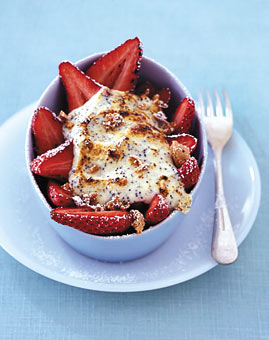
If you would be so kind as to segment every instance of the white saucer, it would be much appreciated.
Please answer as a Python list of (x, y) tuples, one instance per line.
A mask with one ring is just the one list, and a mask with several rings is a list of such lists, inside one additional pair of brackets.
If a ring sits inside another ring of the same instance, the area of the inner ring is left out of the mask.
[[(87, 289), (122, 292), (151, 290), (176, 284), (193, 278), (213, 268), (216, 264), (211, 257), (211, 244), (214, 210), (214, 174), (211, 150), (209, 150), (208, 164), (199, 194), (185, 222), (171, 238), (156, 251), (146, 257), (126, 263), (104, 263), (83, 256), (77, 253), (61, 240), (49, 225), (48, 220), (44, 220), (43, 214), (40, 210), (40, 202), (36, 202), (36, 196), (30, 184), (25, 164), (24, 153), (24, 145), (27, 123), (35, 105), (31, 105), (19, 112), (8, 120), (0, 129), (0, 153), (1, 157), (0, 178), (1, 187), (0, 202), (0, 245), (14, 258), (29, 268), (47, 277), (66, 284)], [(254, 156), (243, 139), (235, 132), (224, 152), (223, 166), (225, 190), (228, 205), (238, 245), (244, 240), (251, 228), (256, 217), (260, 201), (261, 187), (259, 171)]]

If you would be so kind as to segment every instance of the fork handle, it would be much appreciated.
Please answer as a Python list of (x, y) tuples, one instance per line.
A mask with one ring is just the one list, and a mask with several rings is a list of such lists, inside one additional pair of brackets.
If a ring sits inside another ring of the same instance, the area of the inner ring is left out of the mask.
[(216, 179), (216, 190), (215, 213), (215, 217), (214, 230), (212, 242), (212, 256), (215, 260), (217, 262), (221, 264), (230, 264), (237, 260), (238, 254), (238, 249), (235, 238), (232, 225), (230, 219), (229, 213), (227, 208), (226, 201), (224, 193), (222, 171), (222, 149), (218, 148), (213, 148)]

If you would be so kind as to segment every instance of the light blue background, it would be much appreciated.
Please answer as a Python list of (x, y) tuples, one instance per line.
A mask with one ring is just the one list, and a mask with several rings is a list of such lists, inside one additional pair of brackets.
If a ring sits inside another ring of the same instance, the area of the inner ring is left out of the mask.
[(232, 100), (236, 128), (245, 139), (255, 155), (262, 174), (263, 192), (261, 207), (253, 229), (241, 247), (238, 261), (230, 267), (218, 266), (209, 272), (191, 281), (172, 287), (155, 291), (138, 293), (107, 293), (88, 291), (63, 285), (40, 276), (21, 265), (0, 249), (0, 339), (98, 339), (187, 339), (256, 340), (269, 339), (269, 286), (268, 187), (269, 167), (268, 136), (269, 112), (268, 108), (269, 74), (269, 1), (263, 1), (137, 1), (28, 1), (18, 0), (0, 2), (0, 93), (1, 103), (0, 124), (12, 116), (18, 110), (36, 100), (57, 72), (58, 63), (66, 58), (75, 61), (94, 52), (109, 50), (131, 37), (138, 35), (144, 43), (144, 54), (155, 59), (166, 66), (179, 77), (195, 98), (198, 88), (226, 87)]

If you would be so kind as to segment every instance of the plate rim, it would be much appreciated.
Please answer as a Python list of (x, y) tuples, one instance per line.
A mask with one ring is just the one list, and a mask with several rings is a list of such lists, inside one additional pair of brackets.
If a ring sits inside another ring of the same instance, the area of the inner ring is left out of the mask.
[[(49, 270), (45, 267), (41, 267), (20, 251), (19, 252), (11, 246), (7, 246), (1, 243), (0, 245), (10, 256), (29, 269), (43, 276), (58, 282), (71, 286), (83, 289), (106, 292), (137, 292), (154, 290), (172, 286), (178, 284), (182, 283), (197, 277), (205, 273), (219, 264), (213, 261), (213, 260), (197, 269), (195, 269), (184, 274), (176, 275), (169, 279), (156, 280), (153, 282), (132, 283), (114, 284), (94, 283), (80, 279), (68, 277), (64, 274), (58, 273), (52, 270)], [(249, 218), (238, 238), (238, 247), (242, 243), (249, 233), (254, 223), (258, 213), (261, 197), (261, 177), (257, 162), (251, 149), (242, 136), (234, 129), (233, 133), (237, 135), (249, 152), (249, 156), (256, 180), (255, 181), (256, 186), (255, 187), (254, 194), (255, 198)], [(1, 124), (0, 130), (8, 125), (10, 121), (34, 108), (36, 101), (20, 110), (13, 115)], [(140, 261), (138, 259), (134, 261)]]

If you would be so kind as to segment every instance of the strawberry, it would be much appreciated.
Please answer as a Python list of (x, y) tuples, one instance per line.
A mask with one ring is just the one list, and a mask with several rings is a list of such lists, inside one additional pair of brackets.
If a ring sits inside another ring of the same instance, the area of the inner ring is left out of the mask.
[(72, 141), (67, 140), (67, 141), (56, 148), (48, 151), (44, 154), (40, 155), (32, 161), (30, 166), (33, 173), (41, 176), (46, 177), (63, 180), (67, 180), (69, 172), (72, 166), (73, 158), (73, 146)]
[(55, 221), (61, 224), (67, 225), (86, 233), (103, 235), (107, 235), (118, 234), (123, 232), (131, 226), (132, 220), (132, 214), (126, 211), (91, 211), (87, 208), (57, 208), (51, 211), (51, 218)]
[(60, 63), (59, 68), (59, 73), (64, 86), (66, 91), (68, 104), (69, 108), (69, 112), (81, 106), (93, 96), (101, 87), (97, 84), (84, 73), (80, 70), (74, 65), (67, 61)]
[(191, 153), (194, 151), (197, 145), (197, 138), (189, 134), (182, 133), (184, 134), (172, 135), (166, 136), (166, 139), (171, 145), (172, 141), (176, 141), (180, 144), (182, 144), (188, 147)]
[(155, 224), (161, 221), (166, 218), (169, 214), (169, 207), (168, 203), (165, 198), (161, 195), (160, 194), (156, 194), (153, 198), (148, 209), (145, 214), (145, 219), (148, 223), (153, 224)]
[(171, 92), (169, 88), (162, 88), (155, 93), (159, 94), (160, 100), (167, 104), (169, 103), (171, 96)]
[(119, 46), (115, 49), (104, 55), (100, 58), (92, 65), (90, 67), (87, 72), (87, 75), (95, 80), (99, 83), (113, 89), (124, 91), (129, 91), (133, 89), (137, 80), (140, 64), (142, 57), (142, 49), (140, 40), (136, 37), (136, 38), (128, 40)]
[(192, 157), (190, 157), (178, 170), (179, 175), (184, 185), (185, 189), (189, 189), (194, 185), (196, 184), (199, 178), (200, 172), (199, 166), (197, 161), (196, 158)]
[(195, 106), (194, 102), (191, 98), (187, 97), (185, 97), (181, 102), (178, 107), (172, 119), (175, 128), (175, 132), (184, 133), (188, 132), (191, 126), (192, 118), (193, 120), (195, 110)]
[(65, 187), (58, 184), (57, 182), (50, 180), (48, 183), (48, 195), (52, 203), (57, 206), (63, 206), (61, 207), (72, 206), (73, 204), (73, 202), (71, 192), (65, 189)]
[(160, 89), (158, 88), (150, 82), (149, 81), (145, 81), (147, 82), (140, 83), (136, 88), (135, 92), (139, 95), (144, 94), (148, 96), (149, 98), (153, 98), (154, 95), (158, 94), (161, 101), (162, 101), (167, 104), (170, 101), (171, 93), (169, 88), (162, 88)]
[(64, 142), (64, 138), (62, 132), (62, 125), (58, 118), (52, 111), (45, 107), (39, 107), (35, 112), (33, 117), (32, 124), (32, 129), (35, 139), (35, 143), (37, 154), (41, 154), (49, 150), (54, 148)]

